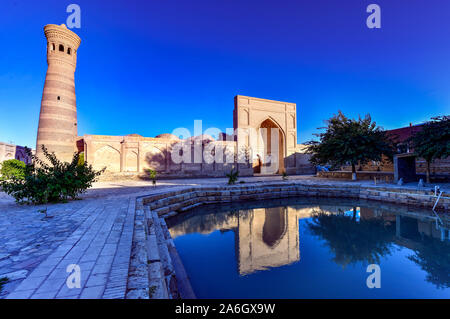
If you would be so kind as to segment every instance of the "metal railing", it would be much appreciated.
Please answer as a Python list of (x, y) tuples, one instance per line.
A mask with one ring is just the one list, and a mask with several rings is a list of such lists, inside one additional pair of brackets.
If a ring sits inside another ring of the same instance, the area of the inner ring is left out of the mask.
[[(437, 197), (436, 201), (432, 209), (432, 210), (435, 215), (437, 219), (436, 220), (436, 226), (437, 230), (439, 228), (438, 221), (440, 222), (440, 225), (444, 226), (444, 224), (442, 220), (435, 210), (435, 209), (437, 206), (441, 197), (444, 192), (440, 190), (438, 186), (435, 186), (435, 197)], [(439, 195), (438, 193), (439, 191)]]

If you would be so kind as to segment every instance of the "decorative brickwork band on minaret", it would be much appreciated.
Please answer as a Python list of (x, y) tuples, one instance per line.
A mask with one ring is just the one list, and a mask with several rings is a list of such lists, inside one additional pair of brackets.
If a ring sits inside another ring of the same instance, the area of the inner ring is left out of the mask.
[(77, 126), (76, 99), (74, 77), (74, 73), (76, 68), (77, 50), (80, 44), (81, 40), (75, 33), (67, 29), (64, 24), (60, 25), (49, 24), (44, 27), (44, 32), (47, 39), (47, 59), (48, 67), (43, 91), (39, 121), (36, 150), (36, 154), (42, 158), (42, 154), (41, 145), (45, 145), (51, 153), (54, 151), (59, 160), (70, 161), (76, 149)]

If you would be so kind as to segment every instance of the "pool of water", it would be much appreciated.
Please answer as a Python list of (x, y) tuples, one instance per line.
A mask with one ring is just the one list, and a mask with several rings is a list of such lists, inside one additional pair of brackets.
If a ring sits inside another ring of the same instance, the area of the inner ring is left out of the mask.
[[(320, 199), (295, 198), (286, 200), (276, 200), (203, 206), (167, 220), (168, 226), (197, 298), (450, 298), (450, 245), (448, 228), (437, 225), (429, 210), (419, 211), (400, 206), (386, 205), (378, 202)], [(370, 268), (368, 273), (368, 265), (379, 265), (379, 270)], [(380, 288), (368, 288), (372, 286), (379, 284)]]

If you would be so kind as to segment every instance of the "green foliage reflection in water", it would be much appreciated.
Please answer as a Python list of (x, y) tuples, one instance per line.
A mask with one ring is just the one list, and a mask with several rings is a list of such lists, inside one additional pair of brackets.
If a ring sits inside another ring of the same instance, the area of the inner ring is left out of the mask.
[(349, 216), (342, 214), (328, 214), (322, 211), (315, 211), (312, 217), (312, 221), (308, 222), (308, 226), (312, 234), (325, 240), (327, 245), (335, 256), (333, 260), (338, 264), (344, 267), (349, 264), (360, 262), (371, 264), (380, 262), (381, 258), (386, 255), (390, 255), (392, 250), (392, 243), (394, 234), (381, 218), (363, 219), (357, 221), (355, 215)]

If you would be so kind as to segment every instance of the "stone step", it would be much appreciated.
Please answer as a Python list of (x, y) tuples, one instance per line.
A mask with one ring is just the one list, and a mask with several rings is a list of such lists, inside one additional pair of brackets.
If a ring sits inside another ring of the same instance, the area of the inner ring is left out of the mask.
[(152, 209), (152, 212), (156, 212), (159, 216), (161, 216), (168, 213), (172, 211), (177, 211), (182, 208), (186, 206), (189, 206), (197, 203), (201, 201), (203, 201), (203, 199), (199, 197), (195, 197), (197, 198), (194, 198), (174, 203), (167, 206), (163, 206), (159, 208), (155, 209)]
[(152, 210), (155, 210), (162, 207), (168, 206), (169, 205), (197, 197), (195, 192), (189, 192), (184, 194), (168, 195), (166, 198), (157, 200), (148, 205)]
[(178, 299), (195, 299), (196, 297), (191, 285), (190, 281), (176, 248), (165, 221), (163, 218), (160, 218), (160, 223), (162, 231), (166, 240), (168, 250), (171, 257), (172, 263), (176, 277), (176, 284), (177, 292), (173, 295)]
[[(150, 299), (168, 299), (169, 296), (164, 273), (163, 258), (161, 257), (159, 245), (158, 234), (160, 226), (154, 223), (153, 217), (150, 211), (148, 207), (146, 207), (146, 223), (148, 230), (146, 241), (147, 253), (147, 268), (149, 284), (149, 295)], [(152, 217), (151, 220), (147, 217)]]
[(189, 189), (178, 190), (166, 192), (162, 192), (157, 194), (153, 194), (144, 198), (143, 200), (143, 204), (145, 205), (149, 205), (148, 204), (165, 198), (182, 194), (192, 192), (193, 189), (189, 188)]
[[(285, 190), (278, 188), (268, 188), (258, 193), (257, 191), (243, 192), (235, 190), (227, 190), (219, 191), (215, 190), (211, 191), (194, 191), (181, 195), (169, 196), (164, 199), (151, 204), (150, 208), (160, 216), (166, 215), (173, 211), (179, 211), (183, 212), (198, 206), (206, 202), (208, 203), (219, 202), (230, 202), (234, 200), (240, 200), (257, 199), (261, 197), (269, 198), (273, 196), (280, 197), (280, 192), (284, 192), (286, 197), (289, 196), (295, 196), (299, 193), (293, 188), (288, 188)], [(259, 195), (257, 196), (251, 196), (253, 195)], [(260, 195), (265, 194), (267, 195)]]
[[(339, 197), (340, 191), (335, 189), (316, 187), (307, 187), (287, 184), (289, 185), (282, 185), (268, 186), (256, 188), (255, 186), (242, 189), (232, 186), (209, 189), (209, 188), (194, 190), (182, 194), (168, 195), (166, 198), (157, 200), (153, 203), (149, 203), (150, 208), (160, 216), (164, 218), (172, 216), (179, 212), (184, 212), (203, 204), (211, 203), (230, 202), (242, 200), (254, 200), (276, 198), (281, 198), (299, 196), (314, 196)], [(359, 196), (355, 191), (355, 197)]]
[(178, 213), (179, 212), (171, 211), (170, 212), (162, 215), (159, 217), (163, 218), (163, 219), (172, 217), (177, 215)]
[[(342, 191), (342, 189), (334, 187), (334, 188), (324, 185), (300, 185), (281, 183), (283, 184), (278, 183), (271, 185), (253, 185), (243, 187), (239, 185), (201, 188), (194, 188), (170, 192), (163, 194), (157, 194), (144, 198), (144, 204), (149, 206), (153, 209), (157, 209), (184, 200), (199, 196), (201, 197), (220, 196), (237, 196), (253, 194), (261, 194), (275, 192), (292, 192), (288, 195), (294, 195), (294, 192), (300, 195), (312, 195), (311, 192), (317, 192), (324, 191), (334, 193)], [(356, 193), (360, 189), (353, 187), (351, 187), (345, 190), (354, 189)]]
[(168, 249), (167, 242), (163, 229), (161, 225), (161, 220), (157, 214), (153, 211), (153, 220), (155, 224), (156, 228), (157, 242), (162, 264), (164, 279), (165, 277), (165, 282), (168, 292), (170, 298), (177, 297), (177, 291), (176, 278), (172, 260)]
[(184, 212), (197, 207), (203, 205), (203, 204), (204, 203), (201, 202), (197, 203), (183, 207), (178, 210), (178, 212)]

